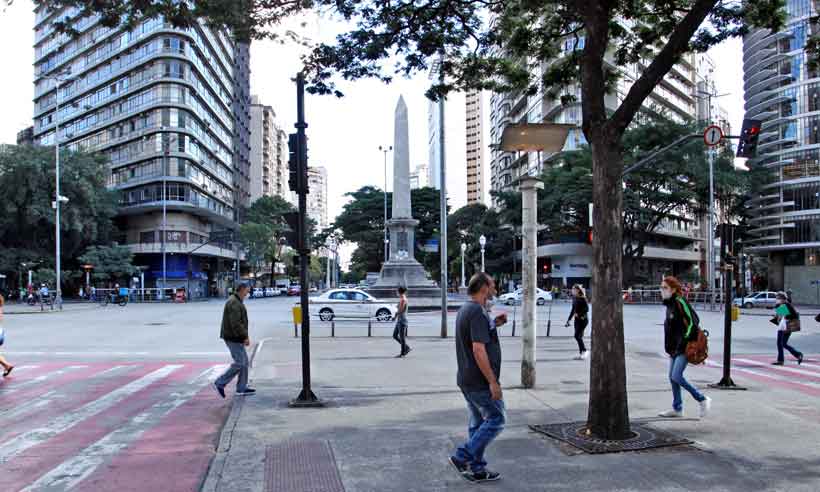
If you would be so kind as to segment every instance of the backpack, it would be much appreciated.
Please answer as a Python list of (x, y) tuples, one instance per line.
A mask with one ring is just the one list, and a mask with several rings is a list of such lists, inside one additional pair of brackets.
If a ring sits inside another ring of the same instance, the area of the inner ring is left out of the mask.
[(703, 364), (708, 357), (708, 343), (709, 331), (698, 328), (696, 337), (687, 343), (686, 352), (687, 361), (691, 364), (696, 365)]

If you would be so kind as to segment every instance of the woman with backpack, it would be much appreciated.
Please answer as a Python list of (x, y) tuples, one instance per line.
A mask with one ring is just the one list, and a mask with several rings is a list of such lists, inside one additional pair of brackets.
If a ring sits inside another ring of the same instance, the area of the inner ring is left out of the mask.
[(787, 343), (793, 331), (799, 331), (800, 316), (791, 303), (788, 294), (783, 292), (778, 292), (776, 295), (775, 319), (773, 321), (778, 325), (777, 340), (778, 357), (776, 361), (771, 364), (776, 365), (784, 365), (784, 348), (790, 352), (797, 360), (798, 364), (802, 364), (803, 358), (803, 354)]
[(574, 336), (578, 345), (579, 354), (574, 360), (584, 360), (589, 356), (583, 341), (584, 331), (588, 324), (588, 314), (589, 308), (584, 288), (579, 284), (572, 286), (573, 302), (571, 312), (565, 326), (569, 328), (570, 322), (574, 318)]
[(688, 342), (696, 339), (699, 328), (699, 319), (694, 310), (683, 296), (681, 284), (676, 277), (665, 277), (661, 285), (661, 293), (666, 310), (666, 315), (664, 325), (665, 351), (670, 357), (670, 364), (669, 379), (672, 387), (673, 397), (672, 409), (658, 414), (662, 417), (673, 418), (683, 417), (683, 404), (681, 392), (681, 388), (685, 388), (700, 405), (700, 417), (704, 418), (709, 412), (711, 405), (711, 399), (703, 395), (684, 378), (684, 372), (688, 364), (686, 349)]

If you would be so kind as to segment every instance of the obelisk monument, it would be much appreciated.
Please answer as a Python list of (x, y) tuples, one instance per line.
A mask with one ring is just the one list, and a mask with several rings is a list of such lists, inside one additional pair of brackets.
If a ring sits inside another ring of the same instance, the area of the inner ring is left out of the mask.
[(423, 267), (415, 258), (415, 229), (420, 222), (412, 217), (411, 195), (409, 175), (410, 173), (408, 111), (404, 98), (400, 97), (395, 110), (394, 145), (394, 153), (392, 217), (387, 223), (390, 235), (389, 250), (390, 248), (389, 260), (383, 264), (379, 280), (368, 291), (376, 297), (388, 298), (397, 297), (395, 290), (400, 286), (406, 287), (412, 297), (433, 297), (441, 295), (437, 284), (430, 279)]

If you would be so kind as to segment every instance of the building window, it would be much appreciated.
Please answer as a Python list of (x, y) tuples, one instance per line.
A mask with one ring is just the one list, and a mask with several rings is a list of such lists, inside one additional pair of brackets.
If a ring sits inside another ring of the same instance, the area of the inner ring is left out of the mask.
[(155, 231), (147, 231), (145, 232), (141, 232), (140, 235), (140, 243), (144, 244), (148, 244), (156, 242), (155, 241)]
[(816, 248), (807, 248), (805, 251), (805, 266), (816, 266), (820, 265), (820, 249)]

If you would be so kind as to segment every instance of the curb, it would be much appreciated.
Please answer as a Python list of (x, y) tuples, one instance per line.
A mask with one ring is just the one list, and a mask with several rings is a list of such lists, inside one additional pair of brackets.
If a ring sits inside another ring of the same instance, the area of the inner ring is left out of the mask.
[(54, 314), (64, 312), (79, 311), (83, 311), (92, 309), (98, 305), (96, 304), (92, 305), (66, 309), (59, 310), (59, 308), (53, 310), (49, 309), (41, 311), (37, 310), (29, 311), (4, 311), (4, 315), (16, 316), (17, 315), (35, 315)]
[[(246, 398), (232, 398), (230, 412), (222, 427), (214, 455), (203, 478), (201, 487), (198, 489), (202, 492), (218, 492), (223, 472), (227, 464), (228, 455), (231, 449), (233, 434), (238, 424)], [(252, 380), (255, 373), (255, 367), (254, 362), (258, 354), (266, 341), (271, 340), (271, 338), (265, 338), (256, 343), (252, 352), (250, 359), (249, 381)]]

